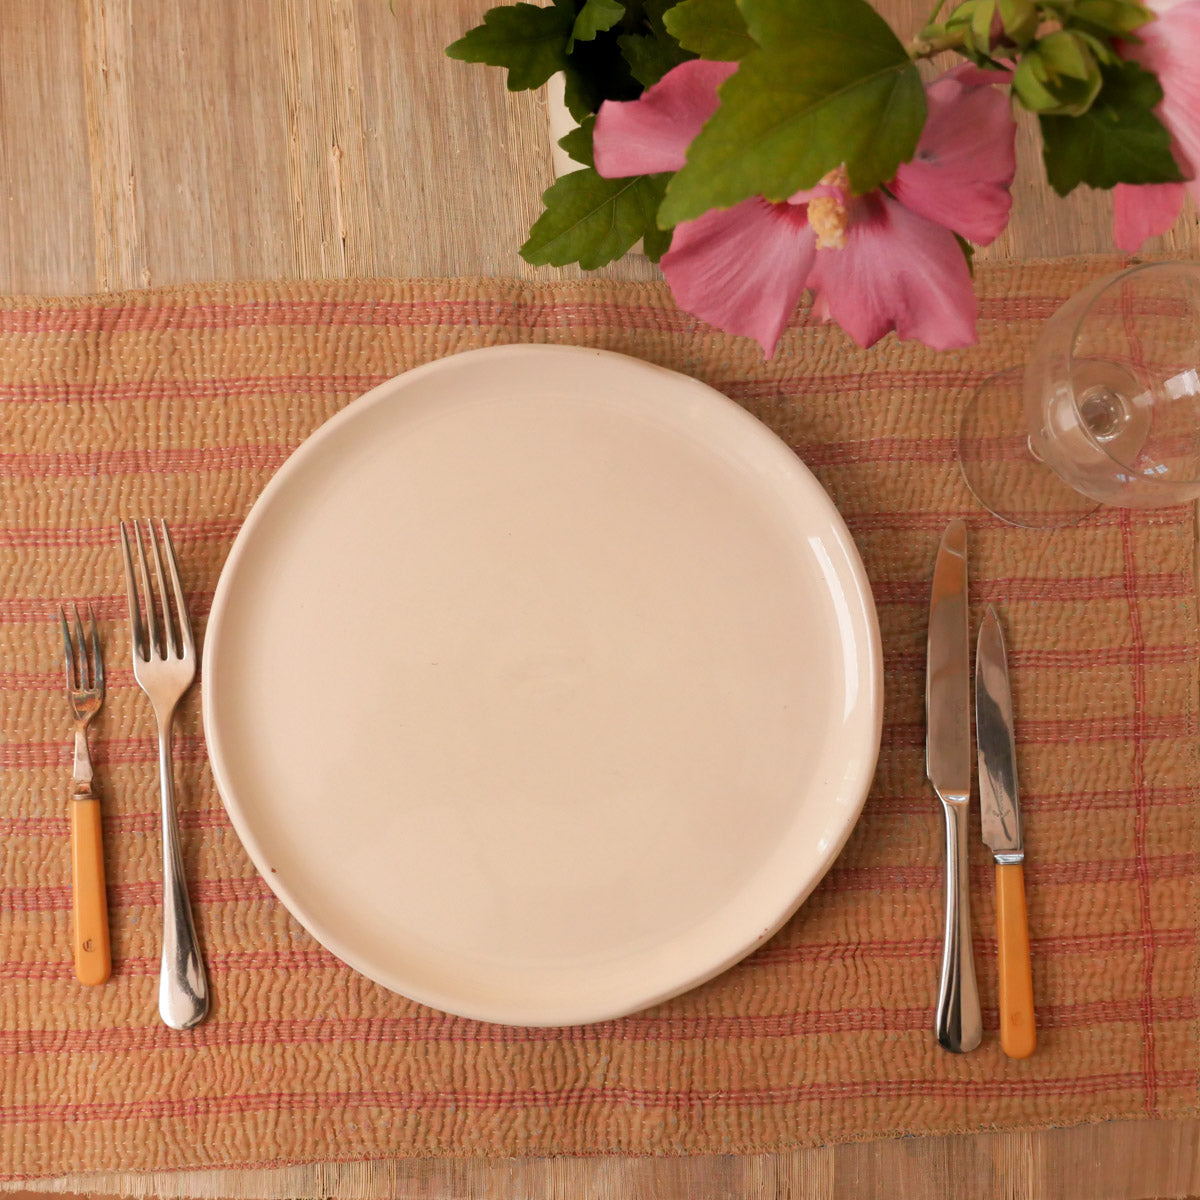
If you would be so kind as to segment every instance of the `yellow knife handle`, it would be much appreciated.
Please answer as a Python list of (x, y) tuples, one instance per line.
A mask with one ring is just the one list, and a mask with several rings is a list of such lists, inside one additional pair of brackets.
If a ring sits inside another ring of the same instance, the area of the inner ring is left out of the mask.
[(86, 985), (98, 985), (109, 979), (111, 968), (110, 945), (106, 895), (100, 801), (89, 793), (75, 795), (71, 803), (72, 874), (74, 911), (73, 945), (76, 976)]
[(1002, 1048), (1009, 1057), (1020, 1059), (1032, 1056), (1036, 1043), (1036, 1035), (1026, 903), (1022, 863), (998, 863), (996, 867), (998, 940), (999, 946), (999, 999)]

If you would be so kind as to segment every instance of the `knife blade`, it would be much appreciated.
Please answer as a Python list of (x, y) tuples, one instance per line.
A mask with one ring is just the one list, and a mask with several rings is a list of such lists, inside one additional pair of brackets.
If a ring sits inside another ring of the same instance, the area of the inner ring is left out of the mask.
[(1004, 635), (995, 611), (990, 606), (979, 631), (976, 660), (976, 724), (978, 748), (980, 805), (983, 840), (991, 849), (996, 865), (999, 1000), (1002, 1048), (1010, 1058), (1027, 1058), (1037, 1046), (1023, 869), (1024, 853), (1018, 793), (1012, 705)]
[(931, 592), (927, 650), (926, 704), (927, 730), (927, 775), (943, 806), (946, 840), (945, 892), (946, 900), (942, 959), (935, 1017), (935, 1037), (945, 1049), (958, 1053), (975, 1049), (982, 1039), (982, 1022), (974, 966), (969, 909), (967, 836), (972, 767), (970, 727), (970, 655), (967, 595), (967, 539), (964, 521), (954, 519), (944, 532), (936, 561)]

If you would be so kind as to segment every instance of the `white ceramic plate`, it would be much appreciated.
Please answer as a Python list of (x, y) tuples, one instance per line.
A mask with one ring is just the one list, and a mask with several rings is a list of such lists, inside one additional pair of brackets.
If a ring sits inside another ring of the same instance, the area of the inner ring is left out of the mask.
[(859, 816), (875, 765), (881, 725), (880, 643), (869, 587), (854, 545), (827, 495), (792, 451), (737, 405), (701, 383), (621, 355), (576, 348), (513, 345), (450, 356), (382, 384), (319, 429), (276, 474), (244, 523), (219, 581), (204, 646), (204, 719), (215, 779), (239, 836), (268, 884), (311, 934), (346, 963), (391, 989), (451, 1013), (522, 1026), (583, 1023), (633, 1012), (712, 977), (769, 938), (827, 871)]

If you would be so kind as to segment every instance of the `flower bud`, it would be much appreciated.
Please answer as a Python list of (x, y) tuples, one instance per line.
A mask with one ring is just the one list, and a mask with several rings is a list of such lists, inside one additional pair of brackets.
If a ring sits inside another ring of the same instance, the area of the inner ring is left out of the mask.
[(1020, 47), (1028, 45), (1036, 36), (1039, 26), (1040, 18), (1037, 6), (1034, 0), (998, 0), (998, 14), (1002, 25), (1005, 38), (1010, 42)]
[(1023, 53), (1013, 76), (1013, 88), (1026, 108), (1044, 115), (1080, 116), (1089, 109), (1102, 85), (1102, 76), (1095, 56), (1084, 38), (1068, 31), (1060, 30), (1041, 38)]

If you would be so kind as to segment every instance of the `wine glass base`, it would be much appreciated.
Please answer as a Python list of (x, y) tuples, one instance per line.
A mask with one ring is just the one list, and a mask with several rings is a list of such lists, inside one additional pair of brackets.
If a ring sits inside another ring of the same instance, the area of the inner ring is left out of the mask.
[(960, 468), (967, 486), (982, 506), (1003, 522), (1023, 528), (1042, 529), (1062, 528), (1076, 524), (1100, 508), (1098, 503), (1071, 488), (1031, 451), (1023, 395), (1023, 368), (1011, 368), (987, 378), (969, 399), (960, 420), (957, 449)]

